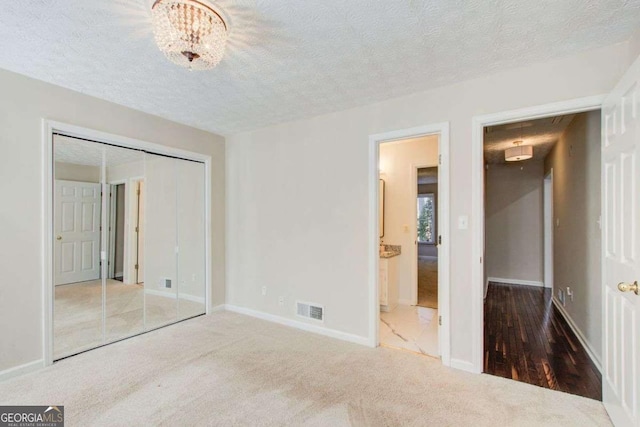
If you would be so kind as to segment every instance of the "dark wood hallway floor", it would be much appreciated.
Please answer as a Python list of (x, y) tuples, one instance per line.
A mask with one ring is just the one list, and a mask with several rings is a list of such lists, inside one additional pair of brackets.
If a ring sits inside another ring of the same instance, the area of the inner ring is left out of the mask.
[(598, 400), (602, 400), (601, 375), (576, 337), (558, 310), (551, 302), (551, 290), (547, 288), (490, 283), (485, 303), (484, 320), (485, 324), (484, 343), (485, 352), (484, 373), (491, 374)]

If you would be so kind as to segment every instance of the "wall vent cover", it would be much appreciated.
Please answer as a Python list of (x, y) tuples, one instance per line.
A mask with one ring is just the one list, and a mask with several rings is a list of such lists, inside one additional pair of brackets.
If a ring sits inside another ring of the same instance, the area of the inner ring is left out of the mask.
[(301, 302), (297, 302), (297, 314), (298, 316), (318, 321), (323, 322), (324, 318), (324, 307), (319, 305)]

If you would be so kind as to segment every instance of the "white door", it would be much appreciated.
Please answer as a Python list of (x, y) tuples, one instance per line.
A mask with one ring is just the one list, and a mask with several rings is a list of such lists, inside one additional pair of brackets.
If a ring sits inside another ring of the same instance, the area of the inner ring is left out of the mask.
[(55, 180), (54, 207), (54, 263), (55, 285), (100, 279), (100, 264), (99, 260), (100, 246), (100, 230), (101, 196), (100, 184), (59, 180)]
[(634, 281), (640, 280), (640, 193), (640, 108), (640, 58), (632, 66), (603, 104), (602, 115), (602, 137), (603, 269), (604, 341), (603, 356), (603, 402), (615, 426), (640, 426), (640, 390), (639, 386), (640, 360), (640, 297), (633, 290)]

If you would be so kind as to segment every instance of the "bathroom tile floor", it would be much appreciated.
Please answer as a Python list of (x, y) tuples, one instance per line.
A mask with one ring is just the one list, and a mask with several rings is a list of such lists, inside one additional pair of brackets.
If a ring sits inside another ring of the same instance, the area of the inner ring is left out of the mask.
[(398, 305), (395, 309), (390, 312), (380, 312), (380, 344), (387, 347), (403, 349), (435, 357), (439, 357), (438, 341), (438, 310), (430, 308), (416, 306)]

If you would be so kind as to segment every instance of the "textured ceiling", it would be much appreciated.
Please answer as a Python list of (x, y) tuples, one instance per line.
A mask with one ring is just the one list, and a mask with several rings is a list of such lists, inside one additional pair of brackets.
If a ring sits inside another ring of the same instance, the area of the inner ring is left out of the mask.
[(140, 151), (80, 140), (79, 139), (56, 135), (54, 138), (54, 159), (56, 162), (67, 163), (90, 166), (102, 166), (104, 157), (106, 166), (112, 166), (125, 164), (144, 160), (145, 154)]
[(316, 1), (282, 0), (219, 0), (229, 16), (231, 32), (228, 50), (219, 67), (207, 72), (190, 72), (169, 62), (155, 46), (149, 18), (150, 0), (5, 0), (0, 11), (0, 68), (4, 68), (127, 106), (224, 135), (384, 100), (523, 64), (565, 56), (580, 51), (627, 40), (640, 24), (640, 0), (521, 0), (499, 1), (473, 0), (330, 0)]
[(533, 156), (532, 160), (543, 160), (551, 150), (575, 115), (560, 116), (520, 122), (488, 127), (485, 128), (484, 141), (484, 150), (485, 162), (489, 164), (501, 164), (506, 163), (504, 153), (506, 149), (514, 146), (514, 141), (522, 140), (524, 145), (533, 145)]

